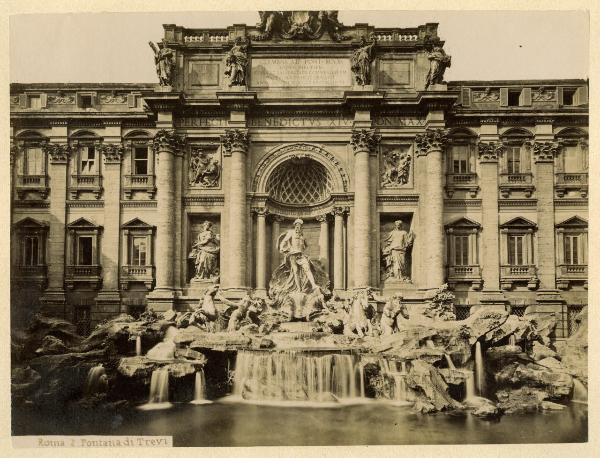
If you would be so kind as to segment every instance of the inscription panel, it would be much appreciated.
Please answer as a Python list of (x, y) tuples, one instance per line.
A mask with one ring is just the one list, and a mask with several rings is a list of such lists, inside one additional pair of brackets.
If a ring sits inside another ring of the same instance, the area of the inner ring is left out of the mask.
[(203, 86), (219, 86), (219, 64), (203, 62), (191, 62), (189, 65), (189, 75), (188, 77), (189, 83), (192, 87)]
[(345, 58), (253, 58), (251, 65), (251, 86), (257, 88), (309, 87), (350, 87), (352, 83), (352, 77), (349, 59)]
[(412, 79), (411, 62), (407, 61), (382, 61), (380, 64), (380, 81), (382, 86), (412, 86)]

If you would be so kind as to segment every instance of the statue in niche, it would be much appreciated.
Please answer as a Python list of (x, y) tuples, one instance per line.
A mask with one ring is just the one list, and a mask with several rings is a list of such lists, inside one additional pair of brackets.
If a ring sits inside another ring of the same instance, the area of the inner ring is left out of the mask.
[(351, 58), (351, 69), (355, 77), (356, 83), (361, 86), (369, 85), (371, 82), (371, 64), (374, 58), (374, 53), (375, 41), (368, 43), (365, 37), (361, 37), (360, 46), (357, 50), (355, 50)]
[(384, 171), (382, 175), (382, 187), (387, 188), (392, 188), (399, 187), (408, 183), (410, 175), (410, 169), (412, 157), (409, 152), (405, 151), (393, 150), (387, 152), (384, 156)]
[(388, 236), (384, 241), (385, 245), (382, 249), (383, 273), (386, 278), (392, 277), (404, 282), (411, 282), (410, 273), (410, 267), (407, 261), (409, 251), (412, 247), (414, 240), (414, 234), (412, 231), (408, 232), (403, 229), (403, 221), (398, 220), (394, 222), (394, 229), (390, 232)]
[(162, 43), (158, 43), (158, 45), (150, 41), (149, 44), (155, 55), (155, 60), (156, 70), (159, 80), (159, 84), (162, 86), (171, 86), (173, 82), (175, 63), (174, 55), (175, 51)]
[(204, 188), (218, 187), (221, 172), (221, 167), (218, 160), (212, 155), (207, 153), (200, 148), (196, 148), (191, 151), (189, 174), (189, 186), (198, 186)]
[(427, 54), (430, 64), (430, 68), (426, 78), (425, 90), (431, 85), (442, 84), (445, 70), (451, 66), (451, 56), (447, 55), (440, 44), (432, 45), (432, 49)]
[(246, 77), (248, 61), (248, 43), (243, 41), (241, 37), (237, 37), (231, 50), (227, 53), (225, 61), (226, 69), (225, 74), (229, 79), (229, 86), (246, 86)]
[(277, 244), (280, 252), (285, 256), (281, 265), (273, 272), (269, 287), (269, 294), (274, 301), (274, 306), (288, 304), (293, 306), (292, 317), (300, 317), (304, 315), (305, 305), (310, 294), (319, 288), (325, 290), (328, 283), (327, 275), (317, 261), (312, 261), (305, 253), (307, 245), (303, 232), (303, 220), (297, 218), (294, 222), (294, 228), (287, 231), (279, 237)]
[(189, 258), (194, 260), (196, 274), (194, 278), (205, 279), (216, 278), (219, 274), (219, 263), (220, 241), (219, 235), (212, 232), (212, 223), (206, 220), (202, 225), (202, 230), (198, 235), (196, 240), (192, 246), (192, 250), (189, 255)]

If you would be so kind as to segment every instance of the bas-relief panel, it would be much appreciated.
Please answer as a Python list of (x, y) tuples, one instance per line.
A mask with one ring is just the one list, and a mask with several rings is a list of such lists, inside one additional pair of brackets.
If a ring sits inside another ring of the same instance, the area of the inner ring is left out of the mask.
[(387, 190), (409, 188), (413, 188), (413, 172), (414, 162), (412, 146), (407, 144), (405, 145), (387, 145), (382, 147), (380, 158), (380, 175), (379, 179), (380, 187)]

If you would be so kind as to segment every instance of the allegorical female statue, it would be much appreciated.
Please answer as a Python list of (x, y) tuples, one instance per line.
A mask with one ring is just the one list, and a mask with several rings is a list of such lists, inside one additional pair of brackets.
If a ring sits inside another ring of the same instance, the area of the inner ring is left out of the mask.
[(382, 250), (382, 255), (384, 274), (388, 277), (392, 277), (401, 281), (410, 282), (410, 267), (407, 261), (408, 253), (414, 242), (414, 234), (403, 229), (403, 222), (400, 220), (394, 222), (394, 229), (390, 232), (388, 236), (384, 241), (385, 245)]
[(174, 56), (174, 50), (165, 46), (162, 42), (157, 45), (150, 41), (149, 44), (155, 55), (155, 62), (157, 75), (159, 79), (159, 84), (162, 86), (172, 86), (173, 80), (175, 63)]
[(430, 68), (426, 78), (425, 90), (431, 85), (442, 84), (443, 82), (443, 77), (446, 69), (451, 66), (451, 56), (447, 55), (440, 45), (435, 45), (430, 52), (426, 53), (430, 63)]
[(212, 223), (205, 221), (202, 226), (202, 230), (198, 235), (196, 241), (193, 243), (192, 250), (189, 255), (189, 258), (194, 259), (196, 273), (195, 278), (206, 279), (213, 278), (219, 275), (219, 263), (220, 241), (219, 235), (212, 232)]
[(237, 37), (232, 48), (228, 53), (225, 62), (226, 67), (225, 75), (230, 79), (229, 86), (246, 86), (246, 76), (248, 60), (247, 50), (248, 46), (247, 44), (243, 43), (241, 37)]
[(353, 54), (351, 60), (351, 69), (354, 74), (355, 78), (357, 84), (363, 86), (371, 84), (371, 63), (374, 57), (374, 49), (375, 43), (374, 41), (368, 44), (364, 36), (361, 37), (360, 46)]
[(278, 242), (279, 251), (284, 254), (284, 262), (273, 272), (269, 287), (270, 296), (277, 302), (282, 302), (286, 297), (292, 293), (308, 294), (320, 287), (324, 289), (328, 281), (327, 275), (318, 263), (311, 261), (305, 253), (307, 245), (303, 232), (303, 221), (297, 218), (294, 222), (294, 229), (289, 230), (280, 236)]

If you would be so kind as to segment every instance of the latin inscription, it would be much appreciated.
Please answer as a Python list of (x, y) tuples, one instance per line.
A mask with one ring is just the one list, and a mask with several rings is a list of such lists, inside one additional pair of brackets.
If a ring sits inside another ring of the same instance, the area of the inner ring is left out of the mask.
[(259, 88), (298, 87), (348, 87), (352, 85), (352, 78), (349, 59), (343, 58), (254, 58), (251, 64), (251, 86)]
[[(263, 127), (266, 128), (351, 128), (353, 124), (353, 119), (348, 117), (277, 116), (266, 116), (262, 117), (252, 117), (248, 119), (248, 127), (253, 128)], [(179, 128), (224, 128), (228, 126), (228, 118), (185, 117), (176, 119), (175, 126)], [(419, 127), (425, 125), (425, 119), (417, 117), (385, 116), (375, 116), (373, 119), (373, 127), (383, 128), (388, 127)]]

